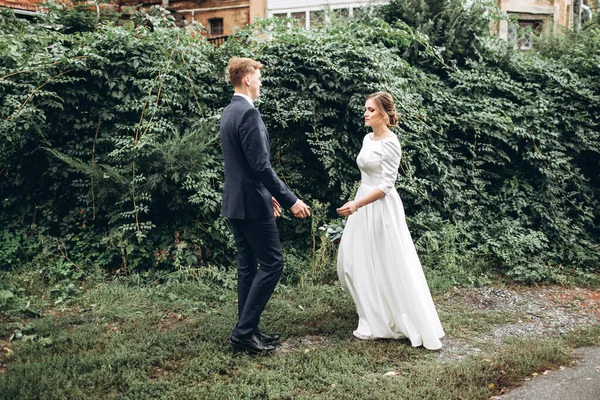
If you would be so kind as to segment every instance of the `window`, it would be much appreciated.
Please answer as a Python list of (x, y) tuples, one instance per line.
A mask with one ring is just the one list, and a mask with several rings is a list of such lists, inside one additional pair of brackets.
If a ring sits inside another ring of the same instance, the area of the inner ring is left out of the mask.
[(223, 26), (223, 19), (221, 18), (217, 18), (213, 19), (209, 19), (209, 33), (212, 35), (223, 35), (224, 31)]
[(302, 27), (305, 27), (306, 25), (306, 12), (292, 12), (291, 15), (292, 18), (296, 20), (297, 20), (297, 24)]
[(349, 9), (347, 8), (339, 8), (337, 9), (333, 9), (333, 15), (337, 18), (344, 19), (348, 19), (349, 17)]
[(362, 20), (368, 18), (370, 13), (369, 12), (369, 8), (365, 7), (357, 7), (353, 8), (353, 16), (355, 19)]
[(534, 36), (541, 32), (543, 25), (543, 21), (539, 20), (520, 20), (515, 24), (509, 24), (508, 31), (508, 41), (514, 45), (514, 48), (522, 50), (530, 50), (533, 48)]
[(518, 36), (518, 26), (517, 24), (509, 23), (508, 28), (508, 36), (507, 38), (508, 42), (514, 46), (514, 48), (517, 48)]
[(352, 8), (352, 17), (357, 20), (367, 21), (367, 22), (371, 20), (382, 7), (383, 6), (376, 6), (372, 5), (370, 6), (360, 6)]
[(288, 14), (286, 13), (275, 13), (274, 12), (273, 17), (278, 18), (287, 18), (288, 16)]
[(322, 25), (326, 22), (325, 19), (325, 13), (322, 9), (318, 11), (310, 11), (310, 26), (313, 27), (317, 27)]

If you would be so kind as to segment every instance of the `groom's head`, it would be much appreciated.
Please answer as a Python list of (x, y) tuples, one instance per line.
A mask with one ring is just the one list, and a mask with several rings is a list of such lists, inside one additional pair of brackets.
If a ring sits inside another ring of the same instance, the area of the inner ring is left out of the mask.
[(253, 99), (258, 98), (262, 84), (260, 80), (263, 64), (249, 58), (234, 57), (230, 59), (228, 67), (229, 78), (236, 91), (246, 94)]

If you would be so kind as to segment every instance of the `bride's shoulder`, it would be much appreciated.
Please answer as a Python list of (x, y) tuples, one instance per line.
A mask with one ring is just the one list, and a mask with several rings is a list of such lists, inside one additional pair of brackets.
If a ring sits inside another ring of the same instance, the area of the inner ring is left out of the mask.
[(386, 141), (391, 141), (389, 140), (396, 141), (397, 143), (398, 139), (396, 133), (388, 128), (385, 133), (384, 136), (382, 136), (381, 140)]
[(401, 152), (401, 146), (399, 140), (395, 134), (390, 136), (383, 139), (382, 141), (383, 149), (384, 147), (384, 152), (399, 153)]
[(382, 139), (385, 142), (396, 144), (400, 147), (400, 143), (398, 138), (396, 134), (392, 133), (390, 133), (390, 134)]

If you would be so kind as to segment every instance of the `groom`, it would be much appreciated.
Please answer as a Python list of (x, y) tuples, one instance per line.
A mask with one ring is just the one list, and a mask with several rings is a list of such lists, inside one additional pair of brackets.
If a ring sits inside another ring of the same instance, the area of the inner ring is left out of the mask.
[(295, 217), (302, 218), (310, 216), (309, 207), (289, 190), (273, 170), (270, 161), (270, 150), (268, 133), (259, 112), (252, 102), (260, 96), (262, 63), (248, 58), (233, 57), (228, 64), (229, 77), (235, 91), (230, 104), (225, 108), (220, 123), (221, 142), (225, 167), (225, 179), (223, 197), (223, 215), (229, 219), (237, 247), (238, 291), (238, 321), (229, 340), (234, 351), (243, 351), (255, 354), (274, 350), (280, 336), (261, 332), (258, 328), (261, 314), (272, 294), (283, 270), (283, 261), (275, 218), (281, 214), (281, 207), (290, 208)]

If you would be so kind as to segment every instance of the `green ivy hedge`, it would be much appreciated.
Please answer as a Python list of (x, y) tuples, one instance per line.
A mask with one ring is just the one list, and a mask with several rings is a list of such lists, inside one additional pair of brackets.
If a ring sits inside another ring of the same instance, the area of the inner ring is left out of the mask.
[[(548, 44), (543, 53), (521, 54), (484, 34), (473, 55), (455, 64), (419, 30), (398, 21), (371, 20), (334, 24), (315, 30), (303, 30), (284, 21), (263, 20), (237, 32), (217, 50), (201, 36), (201, 27), (173, 28), (167, 18), (147, 18), (120, 26), (99, 24), (94, 31), (65, 35), (47, 23), (20, 22), (4, 9), (0, 15), (0, 224), (4, 228), (0, 248), (0, 269), (59, 253), (78, 265), (131, 270), (162, 268), (173, 270), (204, 265), (233, 266), (233, 243), (225, 220), (220, 215), (222, 162), (218, 139), (218, 116), (232, 94), (224, 72), (231, 55), (251, 56), (265, 63), (263, 91), (258, 105), (272, 138), (272, 161), (279, 174), (301, 198), (330, 205), (329, 218), (336, 218), (334, 210), (352, 194), (359, 176), (355, 161), (365, 130), (361, 123), (365, 95), (383, 89), (394, 94), (402, 117), (397, 132), (404, 148), (397, 186), (407, 209), (407, 218), (426, 268), (444, 271), (451, 267), (467, 272), (486, 265), (499, 268), (518, 280), (532, 282), (554, 279), (558, 269), (598, 270), (600, 163), (598, 61), (598, 29), (592, 31), (586, 41), (567, 48)], [(299, 222), (287, 216), (280, 223), (283, 241), (296, 253), (310, 250), (310, 221)], [(16, 236), (30, 240), (23, 250), (14, 245)]]

